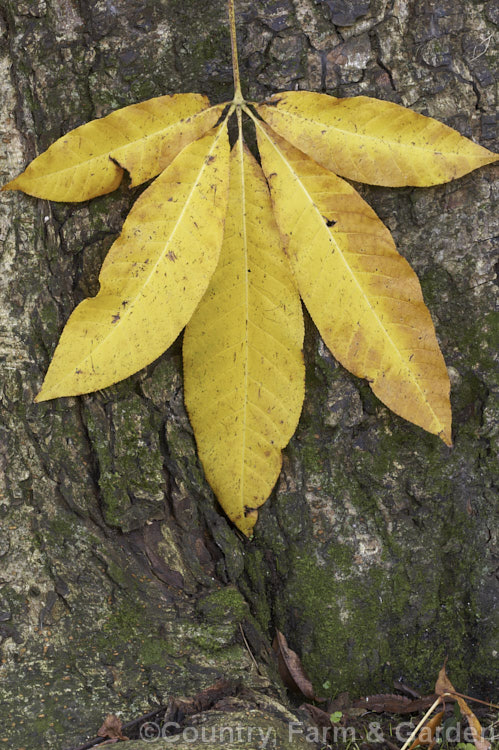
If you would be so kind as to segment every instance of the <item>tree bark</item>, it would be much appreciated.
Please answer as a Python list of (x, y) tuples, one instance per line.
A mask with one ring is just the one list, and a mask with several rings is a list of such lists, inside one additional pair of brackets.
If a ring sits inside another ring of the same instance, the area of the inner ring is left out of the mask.
[[(299, 428), (285, 452), (279, 484), (261, 512), (253, 541), (242, 539), (221, 512), (203, 476), (183, 402), (180, 340), (146, 370), (102, 392), (35, 405), (33, 401), (67, 317), (80, 299), (96, 293), (99, 267), (140, 190), (127, 188), (80, 205), (53, 204), (16, 193), (1, 194), (0, 225), (4, 269), (0, 279), (3, 375), (0, 406), (2, 487), (0, 499), (0, 737), (12, 747), (72, 747), (95, 735), (107, 712), (131, 719), (176, 696), (195, 694), (223, 676), (244, 687), (244, 692), (210, 713), (207, 724), (240, 721), (273, 728), (279, 747), (305, 747), (298, 733), (290, 741), (287, 726), (292, 718), (269, 645), (277, 627), (301, 657), (319, 694), (391, 692), (393, 678), (402, 678), (423, 692), (430, 691), (445, 657), (455, 688), (491, 697), (495, 670), (497, 494), (498, 381), (494, 363), (494, 237), (492, 168), (485, 168), (448, 185), (427, 189), (358, 188), (394, 234), (398, 247), (418, 273), (451, 376), (455, 447), (451, 448), (384, 409), (367, 385), (337, 365), (308, 319), (306, 337), (307, 392)], [(229, 38), (224, 0), (0, 0), (1, 178), (4, 183), (66, 131), (120, 107), (167, 93), (196, 91), (216, 102), (232, 98)], [(460, 0), (257, 0), (237, 0), (243, 92), (253, 101), (285, 89), (309, 89), (339, 96), (366, 95), (398, 102), (444, 122), (493, 149), (494, 76), (491, 38), (498, 22), (495, 3)]]

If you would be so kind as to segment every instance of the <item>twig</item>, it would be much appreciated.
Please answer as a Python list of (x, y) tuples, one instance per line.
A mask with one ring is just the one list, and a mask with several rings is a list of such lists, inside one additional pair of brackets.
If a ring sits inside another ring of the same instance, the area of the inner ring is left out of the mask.
[(401, 750), (407, 750), (413, 740), (417, 734), (420, 728), (423, 726), (427, 719), (433, 711), (442, 701), (445, 696), (450, 695), (449, 693), (445, 693), (437, 698), (437, 699), (428, 710), (416, 727), (411, 734), (402, 747)]
[(455, 695), (460, 697), (469, 701), (473, 701), (487, 706), (495, 709), (499, 709), (499, 705), (498, 705), (478, 699), (465, 694), (462, 694), (456, 691), (453, 691), (449, 693), (452, 697)]
[(262, 674), (260, 670), (253, 654), (251, 650), (243, 630), (241, 623), (239, 623), (239, 625), (242, 637), (247, 650), (250, 656), (251, 660), (252, 660), (259, 675), (261, 675)]

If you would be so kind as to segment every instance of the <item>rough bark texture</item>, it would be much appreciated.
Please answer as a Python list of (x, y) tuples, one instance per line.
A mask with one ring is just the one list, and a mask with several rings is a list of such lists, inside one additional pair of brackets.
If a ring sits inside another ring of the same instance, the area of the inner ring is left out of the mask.
[[(454, 448), (387, 412), (363, 382), (345, 372), (325, 349), (309, 320), (306, 337), (307, 393), (299, 429), (285, 453), (281, 481), (261, 513), (253, 542), (241, 539), (223, 516), (203, 476), (183, 404), (180, 341), (145, 371), (101, 393), (34, 406), (33, 401), (67, 316), (79, 300), (96, 292), (98, 269), (138, 192), (126, 189), (80, 206), (49, 203), (5, 192), (0, 207), (3, 378), (0, 407), (2, 494), (0, 498), (0, 737), (10, 748), (67, 748), (95, 735), (106, 712), (117, 712), (126, 720), (147, 712), (170, 695), (191, 695), (224, 676), (240, 681), (250, 690), (234, 716), (269, 722), (279, 733), (277, 746), (286, 747), (286, 703), (268, 647), (277, 626), (300, 655), (318, 691), (367, 693), (387, 690), (396, 676), (425, 691), (431, 688), (444, 656), (456, 688), (489, 696), (496, 667), (494, 542), (499, 411), (494, 332), (493, 169), (486, 168), (447, 186), (425, 189), (360, 189), (395, 235), (398, 246), (419, 274), (453, 383)], [(230, 47), (224, 0), (0, 0), (1, 180), (6, 182), (65, 131), (116, 108), (165, 93), (198, 91), (219, 102), (231, 97)], [(461, 0), (238, 0), (243, 86), (250, 99), (285, 89), (304, 88), (344, 96), (365, 94), (398, 102), (441, 120), (493, 149), (494, 74), (491, 39), (498, 22), (496, 3)], [(241, 624), (259, 666), (259, 675), (242, 641)]]

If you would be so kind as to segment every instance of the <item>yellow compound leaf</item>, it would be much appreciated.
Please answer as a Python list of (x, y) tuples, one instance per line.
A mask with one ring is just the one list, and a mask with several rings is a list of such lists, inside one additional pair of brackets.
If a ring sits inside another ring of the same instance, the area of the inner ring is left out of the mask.
[(204, 293), (217, 264), (223, 237), (224, 220), (227, 204), (229, 173), (229, 147), (226, 123), (222, 127), (188, 146), (138, 199), (124, 225), (122, 233), (109, 251), (99, 277), (101, 287), (97, 296), (83, 301), (72, 314), (63, 332), (37, 401), (85, 393), (103, 388), (129, 376), (154, 360), (168, 348), (188, 321)]
[(418, 279), (407, 262), (398, 254), (389, 232), (372, 210), (349, 184), (329, 172), (281, 139), (262, 123), (257, 123), (257, 134), (263, 169), (269, 182), (278, 226), (288, 240), (287, 250), (300, 293), (323, 339), (336, 358), (354, 374), (368, 379), (375, 394), (395, 413), (433, 433), (440, 435), (446, 444), (451, 444), (450, 385), (444, 361), (439, 349), (430, 315), (424, 303)]
[(240, 139), (231, 153), (230, 194), (225, 233), (219, 264), (206, 293), (186, 329), (184, 339), (184, 368), (185, 400), (206, 476), (226, 513), (244, 534), (250, 535), (257, 518), (256, 509), (266, 501), (278, 477), (281, 466), (281, 450), (289, 441), (297, 425), (304, 396), (304, 368), (302, 350), (304, 331), (301, 305), (273, 216), (270, 197), (262, 170)]
[(479, 167), (496, 161), (499, 157), (439, 122), (393, 103), (362, 96), (342, 99), (306, 91), (280, 93), (255, 108), (261, 116), (281, 136), (326, 168), (346, 178), (374, 185), (393, 186), (431, 186), (455, 179)]
[[(37, 401), (92, 392), (128, 377), (160, 356), (188, 323), (184, 344), (185, 398), (206, 475), (226, 513), (245, 535), (251, 535), (258, 511), (272, 490), (281, 468), (281, 452), (296, 428), (304, 396), (303, 344), (302, 296), (324, 340), (338, 360), (354, 374), (368, 379), (375, 394), (395, 412), (451, 444), (450, 382), (416, 275), (397, 252), (388, 230), (352, 187), (330, 171), (354, 180), (388, 186), (433, 185), (454, 179), (499, 157), (438, 122), (394, 104), (365, 97), (342, 99), (305, 91), (282, 92), (255, 108), (268, 125), (258, 120), (242, 95), (237, 53), (234, 0), (228, 2), (235, 90), (233, 100), (211, 107), (207, 97), (193, 93), (159, 97), (121, 109), (69, 132), (33, 161), (21, 175), (2, 187), (57, 201), (80, 202), (115, 190), (127, 169), (134, 187), (162, 173), (137, 201), (101, 268), (99, 294), (77, 306), (63, 331)], [(242, 112), (255, 122), (264, 172), (244, 146)], [(230, 155), (227, 118), (238, 117), (239, 140)], [(227, 108), (226, 122), (215, 128)]]
[(30, 195), (55, 201), (79, 202), (114, 191), (121, 182), (124, 167), (130, 172), (133, 187), (154, 177), (164, 170), (184, 147), (204, 134), (213, 127), (221, 115), (224, 104), (209, 108), (209, 100), (200, 94), (179, 94), (155, 98), (120, 109), (103, 118), (94, 120), (71, 131), (58, 140), (32, 162), (23, 173), (2, 188), (22, 190)]

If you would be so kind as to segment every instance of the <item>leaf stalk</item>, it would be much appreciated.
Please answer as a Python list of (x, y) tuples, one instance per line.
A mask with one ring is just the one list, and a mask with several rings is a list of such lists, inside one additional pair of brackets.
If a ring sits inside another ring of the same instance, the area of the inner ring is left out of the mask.
[(233, 103), (239, 107), (244, 104), (245, 101), (242, 95), (240, 79), (237, 42), (237, 38), (234, 0), (228, 0), (228, 10), (231, 40), (232, 54), (232, 61), (234, 84), (234, 96)]

